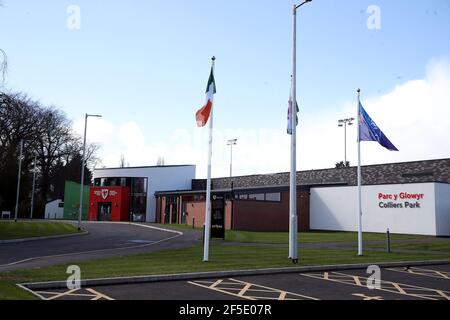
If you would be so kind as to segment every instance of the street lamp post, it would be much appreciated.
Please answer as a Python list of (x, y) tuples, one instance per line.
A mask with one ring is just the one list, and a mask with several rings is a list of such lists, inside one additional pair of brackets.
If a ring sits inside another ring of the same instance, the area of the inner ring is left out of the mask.
[(24, 141), (22, 140), (21, 139), (20, 146), (19, 164), (18, 175), (17, 187), (16, 198), (15, 213), (15, 217), (14, 221), (17, 222), (18, 218), (19, 201), (20, 189), (21, 170), (22, 164), (23, 153), (23, 149)]
[(291, 141), (291, 162), (290, 185), (290, 230), (289, 257), (294, 263), (298, 263), (298, 223), (297, 200), (297, 163), (296, 165), (297, 157), (297, 152), (296, 148), (297, 141), (296, 137), (297, 119), (294, 115), (297, 101), (296, 96), (297, 63), (296, 59), (297, 51), (297, 10), (302, 6), (312, 1), (313, 0), (306, 0), (299, 5), (293, 5), (293, 54), (292, 91), (292, 109), (291, 124), (292, 128)]
[(232, 172), (233, 166), (233, 146), (237, 145), (237, 139), (227, 140), (227, 145), (230, 146), (230, 178), (234, 177), (233, 176), (233, 170)]
[(34, 160), (33, 177), (33, 181), (31, 199), (30, 216), (31, 221), (33, 218), (34, 204), (35, 186), (36, 177), (37, 165), (37, 157), (35, 154)]
[(94, 117), (99, 118), (103, 116), (99, 115), (92, 115), (86, 114), (85, 117), (84, 139), (83, 146), (83, 147), (81, 175), (80, 198), (79, 210), (78, 223), (78, 230), (81, 230), (82, 217), (83, 209), (83, 202), (84, 182), (85, 161), (86, 145), (87, 126), (88, 118), (90, 117)]
[(338, 126), (340, 127), (344, 127), (344, 166), (347, 166), (347, 126), (352, 126), (355, 119), (353, 118), (347, 118), (349, 119), (344, 119), (338, 120)]

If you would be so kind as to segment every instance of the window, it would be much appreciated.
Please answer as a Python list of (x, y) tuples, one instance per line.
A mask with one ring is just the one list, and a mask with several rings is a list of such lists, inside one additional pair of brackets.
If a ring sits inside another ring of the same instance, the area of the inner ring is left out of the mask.
[(266, 200), (265, 199), (265, 194), (249, 194), (248, 197), (249, 200), (262, 201)]
[(131, 193), (134, 194), (146, 194), (147, 192), (147, 179), (145, 178), (133, 178), (132, 180)]
[(117, 187), (120, 186), (121, 180), (120, 178), (111, 178), (109, 182), (109, 186), (113, 187)]
[(193, 199), (195, 201), (204, 201), (206, 200), (206, 196), (202, 195), (195, 195)]
[(275, 202), (281, 202), (281, 193), (259, 193), (257, 194), (239, 194), (235, 195), (235, 199), (238, 200), (260, 201)]
[(280, 202), (281, 200), (281, 193), (267, 193), (266, 196), (265, 200), (267, 201), (276, 202)]
[(130, 205), (130, 210), (133, 214), (133, 220), (135, 216), (140, 216), (139, 219), (143, 218), (145, 222), (147, 207), (147, 186), (148, 178), (125, 178), (120, 180), (121, 185), (124, 181), (126, 185), (130, 187), (131, 194)]
[(147, 198), (144, 196), (140, 196), (138, 197), (132, 197), (131, 201), (132, 211), (135, 214), (146, 214), (146, 206)]

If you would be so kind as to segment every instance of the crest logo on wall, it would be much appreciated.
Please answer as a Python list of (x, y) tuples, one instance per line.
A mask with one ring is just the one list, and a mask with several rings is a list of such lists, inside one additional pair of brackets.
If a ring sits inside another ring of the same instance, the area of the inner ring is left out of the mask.
[(103, 189), (101, 193), (103, 199), (106, 200), (108, 198), (109, 194), (109, 190), (107, 189)]

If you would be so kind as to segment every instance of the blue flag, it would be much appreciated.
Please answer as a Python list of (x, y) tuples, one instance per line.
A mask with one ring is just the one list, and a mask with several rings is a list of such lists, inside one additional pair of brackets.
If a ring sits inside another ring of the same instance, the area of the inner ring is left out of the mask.
[(387, 149), (391, 151), (399, 151), (391, 142), (366, 112), (361, 103), (360, 103), (359, 135), (359, 141), (375, 141)]

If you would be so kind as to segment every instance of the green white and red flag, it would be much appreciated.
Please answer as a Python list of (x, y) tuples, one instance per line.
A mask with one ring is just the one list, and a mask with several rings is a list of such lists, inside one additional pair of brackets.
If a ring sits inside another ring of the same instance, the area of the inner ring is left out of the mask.
[(216, 88), (213, 69), (212, 67), (206, 91), (206, 102), (204, 106), (199, 110), (197, 111), (196, 115), (196, 119), (198, 127), (203, 127), (207, 124), (210, 117), (213, 106), (214, 99), (214, 95), (216, 92)]

